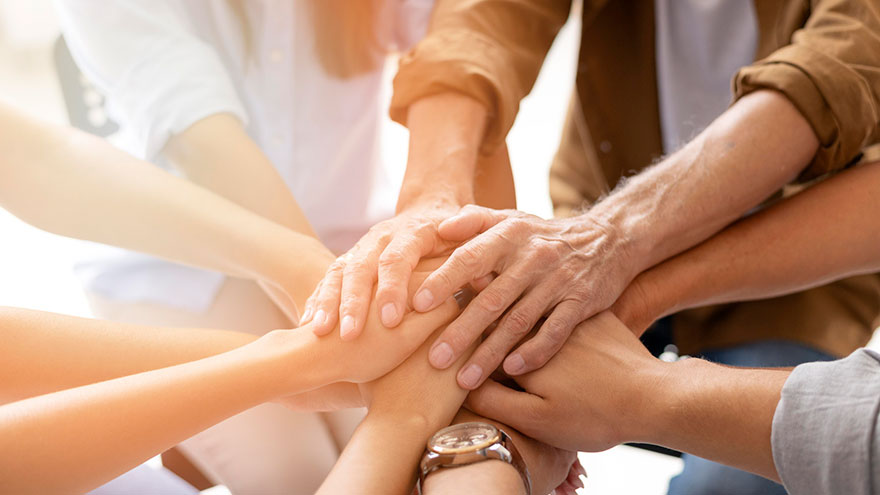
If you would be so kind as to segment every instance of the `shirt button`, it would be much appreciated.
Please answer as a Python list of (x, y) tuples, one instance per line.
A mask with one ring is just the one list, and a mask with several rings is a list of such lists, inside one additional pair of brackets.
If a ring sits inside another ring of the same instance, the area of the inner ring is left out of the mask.
[(281, 50), (277, 49), (273, 49), (270, 53), (269, 55), (271, 62), (276, 63), (277, 63), (281, 62), (283, 54), (282, 54)]

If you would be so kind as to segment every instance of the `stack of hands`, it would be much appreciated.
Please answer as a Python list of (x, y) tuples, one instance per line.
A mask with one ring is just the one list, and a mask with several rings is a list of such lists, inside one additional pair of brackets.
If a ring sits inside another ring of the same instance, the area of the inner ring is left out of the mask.
[[(302, 324), (320, 338), (331, 341), (345, 381), (359, 384), (339, 383), (285, 400), (289, 406), (314, 410), (366, 405), (373, 414), (394, 416), (429, 415), (419, 419), (440, 428), (449, 423), (462, 403), (473, 412), (523, 432), (530, 469), (539, 476), (537, 487), (569, 494), (582, 485), (576, 450), (600, 451), (626, 441), (647, 440), (647, 396), (663, 383), (667, 365), (651, 356), (635, 334), (608, 310), (634, 276), (631, 266), (616, 248), (610, 228), (565, 220), (544, 220), (512, 210), (501, 211), (469, 205), (451, 217), (401, 215), (378, 225), (349, 252), (335, 261), (306, 304)], [(464, 287), (478, 294), (461, 312), (454, 295)]]

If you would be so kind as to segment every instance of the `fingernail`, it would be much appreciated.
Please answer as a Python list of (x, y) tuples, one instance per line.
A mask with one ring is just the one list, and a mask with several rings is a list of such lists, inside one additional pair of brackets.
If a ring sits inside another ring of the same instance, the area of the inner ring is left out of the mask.
[(354, 331), (355, 327), (355, 320), (351, 315), (347, 315), (342, 319), (340, 331), (340, 335), (342, 339), (346, 339), (346, 337)]
[(430, 308), (434, 301), (434, 297), (430, 290), (426, 289), (423, 289), (416, 295), (413, 301), (413, 305), (416, 310), (421, 311), (426, 311)]
[(460, 374), (459, 379), (460, 384), (469, 389), (476, 387), (482, 377), (482, 369), (479, 365), (473, 364), (469, 366)]
[(305, 322), (309, 321), (310, 318), (312, 313), (312, 309), (313, 308), (309, 307), (304, 312), (301, 318), (301, 322)]
[(451, 346), (445, 342), (434, 346), (434, 347), (431, 351), (429, 359), (431, 363), (434, 367), (444, 369), (450, 365), (453, 357), (453, 352)]
[(386, 326), (392, 325), (396, 320), (398, 316), (398, 311), (396, 305), (392, 303), (386, 303), (383, 307), (381, 312), (383, 324)]
[(505, 372), (511, 375), (515, 375), (523, 372), (525, 368), (525, 363), (522, 357), (517, 353), (512, 354), (505, 360), (504, 367)]
[(325, 324), (326, 324), (327, 319), (327, 315), (325, 311), (323, 310), (319, 310), (315, 313), (314, 317), (314, 321), (317, 325), (321, 326)]

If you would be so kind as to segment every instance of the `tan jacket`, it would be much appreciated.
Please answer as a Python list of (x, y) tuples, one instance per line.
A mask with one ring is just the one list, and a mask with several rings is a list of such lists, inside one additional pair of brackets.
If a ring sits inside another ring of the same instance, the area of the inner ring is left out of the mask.
[[(820, 140), (821, 148), (800, 179), (813, 179), (857, 161), (864, 149), (880, 140), (880, 0), (755, 0), (759, 37), (755, 63), (738, 71), (731, 84), (735, 99), (758, 89), (769, 88), (785, 94), (809, 121)], [(653, 0), (584, 0), (581, 19), (583, 24), (576, 83), (561, 144), (551, 169), (550, 192), (557, 215), (568, 215), (611, 190), (623, 176), (637, 172), (661, 156), (662, 148), (655, 71)], [(530, 91), (554, 37), (569, 15), (570, 0), (438, 0), (428, 36), (403, 58), (395, 82), (390, 116), (404, 125), (408, 105), (423, 96), (451, 90), (476, 98), (490, 109), (490, 122), (483, 148), (488, 153), (503, 141), (515, 118), (520, 100)], [(675, 317), (676, 338), (682, 351), (688, 353), (760, 339), (784, 339), (800, 341), (842, 357), (867, 342), (880, 312), (880, 278), (871, 275), (855, 277), (813, 290), (769, 300), (710, 307), (683, 312)]]

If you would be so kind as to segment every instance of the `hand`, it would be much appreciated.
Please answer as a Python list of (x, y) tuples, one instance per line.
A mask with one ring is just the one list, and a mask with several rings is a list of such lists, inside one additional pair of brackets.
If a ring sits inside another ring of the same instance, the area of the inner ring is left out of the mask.
[[(413, 312), (407, 303), (404, 317), (398, 328), (390, 329), (383, 327), (378, 320), (378, 310), (375, 300), (371, 305), (366, 320), (366, 326), (371, 330), (356, 341), (345, 340), (338, 331), (322, 337), (309, 336), (319, 341), (319, 348), (322, 358), (329, 363), (333, 363), (334, 376), (332, 381), (344, 381), (360, 383), (376, 379), (397, 367), (422, 345), (429, 336), (452, 319), (468, 301), (467, 293), (463, 297), (459, 294), (459, 301), (453, 296), (440, 307), (428, 313)], [(427, 259), (420, 262), (413, 273), (411, 285), (414, 289), (443, 259)], [(301, 328), (308, 330), (311, 324)]]
[(528, 435), (559, 448), (582, 451), (601, 451), (627, 441), (637, 441), (645, 439), (652, 407), (651, 394), (656, 393), (670, 364), (655, 359), (631, 332), (609, 312), (603, 312), (578, 326), (564, 347), (543, 368), (514, 379), (525, 391), (517, 391), (490, 380), (469, 395), (466, 405), (473, 411), (510, 425)]
[[(388, 417), (409, 418), (417, 417), (422, 418), (432, 431), (448, 425), (458, 411), (467, 393), (456, 385), (454, 377), (458, 367), (454, 365), (446, 370), (436, 370), (429, 365), (426, 358), (430, 344), (426, 342), (399, 366), (386, 375), (371, 382), (359, 384), (361, 394), (372, 415), (383, 415)], [(462, 364), (465, 358), (462, 358), (458, 364)]]
[(438, 236), (436, 225), (456, 212), (455, 207), (431, 206), (412, 206), (391, 219), (378, 223), (345, 254), (332, 263), (325, 275), (306, 302), (302, 322), (306, 323), (313, 322), (316, 335), (323, 335), (332, 331), (337, 322), (341, 320), (340, 333), (344, 340), (356, 339), (364, 328), (371, 299), (373, 285), (379, 280), (375, 298), (378, 303), (382, 324), (390, 329), (401, 322), (407, 302), (407, 289), (412, 272), (422, 257), (442, 254), (452, 246)]
[(518, 375), (540, 367), (558, 351), (578, 323), (611, 305), (636, 273), (614, 230), (586, 214), (576, 218), (547, 220), (512, 210), (499, 211), (475, 206), (466, 206), (455, 216), (440, 224), (439, 233), (447, 242), (456, 243), (477, 236), (454, 251), (444, 264), (429, 276), (416, 293), (412, 303), (417, 311), (431, 310), (459, 288), (469, 283), (479, 287), (497, 274), (460, 317), (453, 322), (435, 343), (429, 358), (435, 367), (444, 368), (460, 356), (461, 351), (477, 339), (492, 322), (501, 317), (497, 329), (483, 342), (463, 369), (458, 380), (461, 387), (475, 389), (488, 375), (487, 371), (496, 369), (510, 350), (528, 333), (543, 315), (550, 314), (536, 336), (523, 344), (504, 360), (504, 370), (511, 375)]
[(579, 459), (576, 456), (574, 461), (571, 466), (565, 480), (555, 488), (551, 495), (577, 495), (576, 490), (584, 487), (583, 479), (581, 477), (587, 477), (587, 474)]

